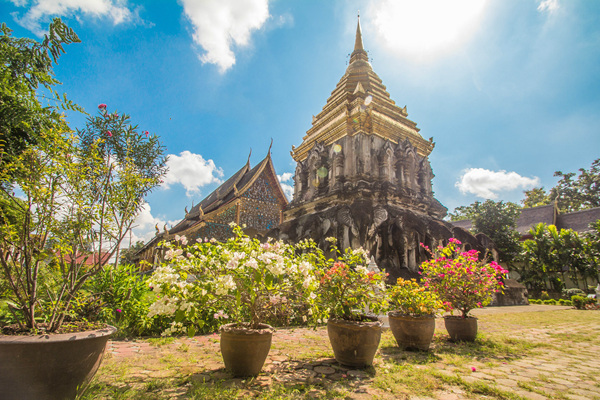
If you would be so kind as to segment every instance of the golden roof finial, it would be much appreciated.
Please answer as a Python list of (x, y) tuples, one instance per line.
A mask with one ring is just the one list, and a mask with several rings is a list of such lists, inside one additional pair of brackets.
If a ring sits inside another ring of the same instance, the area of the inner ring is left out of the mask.
[(358, 50), (364, 50), (362, 39), (362, 36), (360, 24), (360, 11), (358, 11), (358, 19), (356, 33), (355, 43), (354, 52)]
[(358, 14), (358, 18), (356, 31), (355, 44), (354, 49), (351, 55), (350, 64), (354, 62), (359, 60), (368, 61), (368, 54), (365, 50), (363, 45), (361, 28), (360, 23), (360, 14)]

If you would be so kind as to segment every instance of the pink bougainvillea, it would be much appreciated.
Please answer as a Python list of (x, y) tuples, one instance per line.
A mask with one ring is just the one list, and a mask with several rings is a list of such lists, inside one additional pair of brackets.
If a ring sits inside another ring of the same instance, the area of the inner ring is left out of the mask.
[(421, 272), (424, 285), (437, 293), (443, 302), (445, 310), (450, 311), (458, 310), (462, 312), (462, 317), (466, 318), (470, 310), (486, 306), (490, 303), (495, 292), (501, 292), (503, 287), (502, 278), (509, 272), (494, 261), (488, 263), (484, 260), (479, 260), (479, 252), (475, 250), (463, 251), (459, 240), (451, 238), (447, 246), (438, 246), (437, 251), (433, 252), (423, 246), (433, 257), (421, 265)]

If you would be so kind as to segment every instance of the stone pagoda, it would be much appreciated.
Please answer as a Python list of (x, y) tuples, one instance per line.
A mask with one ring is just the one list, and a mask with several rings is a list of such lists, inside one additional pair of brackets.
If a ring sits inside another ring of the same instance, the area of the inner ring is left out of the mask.
[(457, 237), (471, 247), (483, 250), (489, 243), (443, 221), (448, 210), (433, 196), (432, 185), (433, 172), (428, 157), (434, 147), (433, 139), (426, 140), (420, 134), (416, 123), (408, 119), (407, 109), (399, 107), (391, 98), (381, 80), (373, 70), (363, 44), (359, 20), (357, 26), (355, 43), (348, 67), (320, 113), (315, 117), (300, 146), (292, 148), (291, 154), (296, 162), (294, 199), (285, 210), (278, 234), (280, 238), (296, 241), (311, 237), (324, 248), (328, 247), (325, 237), (336, 237), (341, 248), (362, 246), (374, 256), (378, 265), (390, 273), (390, 278), (415, 276), (418, 266), (426, 257), (420, 243), (435, 247), (451, 237)]

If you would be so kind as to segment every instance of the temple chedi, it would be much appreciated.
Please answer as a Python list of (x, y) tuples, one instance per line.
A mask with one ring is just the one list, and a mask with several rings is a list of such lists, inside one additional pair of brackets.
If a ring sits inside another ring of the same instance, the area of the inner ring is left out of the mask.
[(442, 221), (448, 210), (435, 198), (432, 189), (433, 172), (428, 157), (434, 148), (433, 139), (426, 140), (420, 134), (416, 123), (408, 119), (407, 109), (397, 106), (369, 62), (368, 55), (364, 48), (359, 20), (357, 27), (355, 43), (348, 67), (320, 113), (313, 118), (312, 125), (298, 147), (292, 147), (291, 155), (296, 162), (294, 199), (284, 210), (283, 221), (277, 233), (280, 238), (293, 241), (312, 238), (323, 248), (328, 248), (327, 237), (336, 237), (341, 248), (361, 246), (370, 252), (379, 266), (386, 269), (392, 279), (399, 276), (414, 276), (426, 255), (420, 245), (436, 246), (455, 236), (468, 246), (483, 250), (489, 244), (484, 237), (476, 238), (466, 231)]

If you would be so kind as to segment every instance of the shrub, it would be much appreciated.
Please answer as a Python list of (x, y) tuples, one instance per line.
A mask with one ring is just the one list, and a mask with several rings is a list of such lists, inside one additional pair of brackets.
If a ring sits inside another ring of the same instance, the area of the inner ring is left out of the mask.
[(564, 305), (567, 306), (571, 306), (573, 305), (571, 300), (564, 300)]
[(571, 298), (572, 305), (578, 309), (586, 309), (586, 305), (591, 305), (596, 303), (596, 299), (577, 295), (576, 295)]
[(540, 297), (541, 300), (550, 300), (550, 297), (547, 291), (542, 291)]
[(546, 299), (548, 300), (543, 300), (543, 304), (546, 305), (555, 305), (557, 304), (556, 300), (552, 299)]
[(463, 318), (467, 317), (470, 310), (483, 307), (490, 303), (495, 292), (502, 292), (504, 284), (501, 277), (509, 272), (503, 269), (500, 265), (493, 261), (488, 264), (483, 260), (479, 260), (479, 252), (475, 250), (461, 251), (461, 241), (450, 237), (448, 245), (438, 247), (436, 251), (432, 251), (426, 246), (421, 243), (422, 247), (432, 255), (431, 259), (421, 264), (421, 270), (424, 286), (437, 293), (443, 302), (444, 308), (448, 311), (460, 310)]
[(578, 288), (571, 288), (569, 289), (563, 289), (561, 293), (562, 298), (567, 300), (571, 299), (572, 296), (576, 295), (581, 296), (585, 296), (585, 292), (582, 290)]
[(437, 294), (426, 289), (425, 287), (418, 284), (415, 279), (407, 280), (398, 277), (396, 285), (392, 286), (388, 292), (390, 307), (392, 310), (401, 312), (402, 314), (414, 316), (433, 315), (442, 308), (442, 304)]
[(151, 290), (148, 283), (148, 277), (140, 274), (133, 265), (119, 265), (115, 267), (111, 265), (107, 267), (88, 282), (84, 295), (79, 298), (75, 310), (79, 317), (104, 322), (116, 326), (119, 330), (119, 335), (128, 336), (144, 336), (158, 334), (168, 327), (172, 319), (158, 316), (148, 317), (149, 306), (155, 301), (156, 296)]
[(529, 302), (531, 304), (542, 304), (542, 300), (540, 299), (530, 299)]

